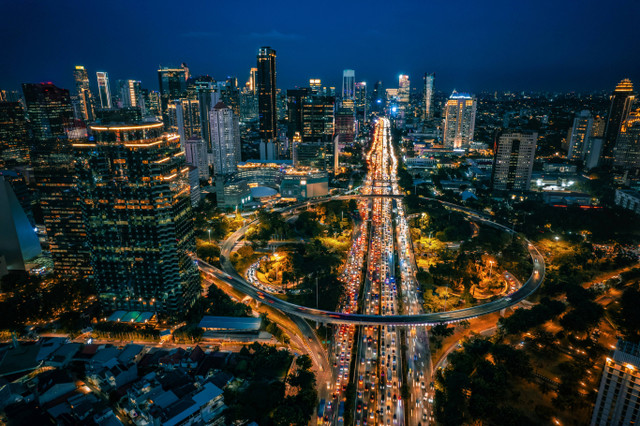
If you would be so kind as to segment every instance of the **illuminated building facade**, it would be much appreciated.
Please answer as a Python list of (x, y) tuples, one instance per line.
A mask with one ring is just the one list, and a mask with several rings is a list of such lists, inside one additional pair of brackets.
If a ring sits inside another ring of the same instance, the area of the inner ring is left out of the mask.
[(93, 99), (90, 88), (90, 84), (88, 74), (84, 66), (77, 65), (74, 70), (74, 77), (76, 93), (79, 100), (82, 117), (85, 122), (93, 121), (94, 117), (94, 108)]
[(537, 133), (511, 132), (505, 132), (499, 136), (494, 147), (494, 159), (492, 180), (493, 190), (502, 191), (528, 191), (530, 186), (531, 177), (537, 141)]
[(170, 101), (185, 97), (187, 88), (188, 68), (183, 64), (181, 68), (161, 67), (158, 72), (160, 99), (160, 108), (164, 123), (168, 121), (168, 117), (167, 117)]
[(459, 93), (454, 91), (446, 103), (445, 108), (444, 137), (444, 144), (446, 148), (452, 148), (456, 149), (467, 148), (473, 139), (474, 133), (476, 113), (476, 99), (469, 94)]
[(300, 88), (296, 89), (291, 89), (287, 90), (287, 103), (288, 107), (287, 120), (287, 137), (293, 138), (296, 133), (302, 134), (303, 128), (303, 106), (307, 98), (310, 94), (310, 89), (306, 88)]
[(257, 80), (258, 102), (259, 128), (260, 137), (264, 143), (273, 142), (277, 139), (277, 104), (276, 69), (276, 51), (268, 46), (260, 48), (257, 57)]
[(592, 132), (593, 122), (593, 118), (591, 114), (587, 109), (577, 114), (567, 137), (568, 150), (567, 151), (567, 160), (572, 161), (582, 161), (588, 145)]
[(50, 83), (23, 84), (23, 92), (31, 121), (34, 144), (31, 158), (37, 187), (40, 197), (40, 203), (50, 251), (54, 264), (54, 272), (59, 275), (70, 277), (87, 277), (91, 275), (91, 268), (88, 248), (86, 244), (86, 232), (81, 210), (80, 197), (77, 191), (75, 161), (67, 134), (73, 123), (73, 112), (68, 90), (59, 88)]
[(195, 242), (190, 194), (189, 169), (180, 146), (178, 135), (163, 134), (161, 122), (145, 122), (123, 125), (91, 125), (92, 141), (73, 145), (81, 152), (79, 188), (81, 195), (84, 219), (87, 227), (95, 283), (101, 302), (106, 309), (153, 311), (168, 314), (183, 314), (193, 305), (200, 291), (198, 269), (191, 257), (195, 251)]
[(342, 99), (354, 99), (355, 95), (355, 71), (350, 69), (343, 70), (342, 87)]
[(144, 110), (144, 101), (141, 95), (141, 82), (136, 80), (121, 80), (119, 83), (120, 93), (120, 97), (121, 107), (130, 107), (139, 108)]
[(636, 169), (640, 168), (640, 109), (630, 113), (622, 125), (618, 135), (616, 144), (614, 148), (614, 166), (624, 169)]
[(363, 123), (367, 121), (367, 106), (368, 102), (367, 95), (367, 86), (366, 82), (358, 82), (355, 86), (355, 109), (356, 119), (358, 123)]
[(302, 113), (302, 138), (303, 142), (318, 141), (331, 141), (334, 133), (334, 110), (335, 98), (328, 96), (313, 96), (308, 98), (303, 102)]
[(238, 163), (241, 159), (240, 137), (238, 116), (227, 106), (222, 102), (220, 102), (213, 107), (210, 113), (211, 132), (212, 142), (212, 162), (214, 174), (219, 175), (227, 175), (236, 171)]
[(30, 156), (28, 140), (28, 129), (23, 106), (20, 102), (6, 102), (0, 101), (0, 167), (9, 167), (20, 164), (28, 163)]
[(614, 149), (621, 127), (631, 110), (635, 97), (632, 82), (628, 79), (623, 79), (616, 87), (611, 97), (610, 107), (607, 115), (604, 133), (604, 143), (602, 156), (608, 159), (612, 158)]
[(433, 117), (433, 97), (434, 93), (435, 73), (425, 73), (424, 78), (424, 119), (429, 119)]
[(183, 143), (185, 150), (186, 162), (190, 165), (196, 167), (199, 175), (199, 179), (208, 180), (210, 177), (208, 161), (208, 155), (206, 142), (200, 138), (192, 138), (187, 140)]
[(640, 349), (638, 344), (619, 340), (613, 353), (606, 359), (594, 409), (591, 420), (591, 426), (620, 425), (631, 425), (637, 423), (640, 411)]
[(108, 74), (107, 72), (96, 72), (97, 78), (98, 90), (101, 108), (112, 108), (112, 103), (110, 86)]

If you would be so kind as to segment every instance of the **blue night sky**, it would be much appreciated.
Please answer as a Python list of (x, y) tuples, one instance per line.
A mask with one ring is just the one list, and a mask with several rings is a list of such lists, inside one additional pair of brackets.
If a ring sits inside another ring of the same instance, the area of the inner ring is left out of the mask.
[(478, 92), (484, 90), (555, 90), (560, 91), (611, 90), (622, 77), (629, 77), (640, 87), (640, 38), (634, 29), (640, 16), (640, 0), (593, 1), (589, 0), (494, 1), (440, 0), (368, 2), (346, 1), (186, 1), (174, 0), (84, 1), (0, 0), (2, 45), (0, 88), (17, 89), (22, 82), (52, 81), (62, 87), (73, 88), (72, 69), (75, 64), (85, 65), (94, 86), (96, 70), (108, 71), (111, 80), (130, 78), (142, 80), (144, 87), (157, 90), (157, 66), (187, 63), (194, 75), (208, 74), (218, 79), (237, 75), (240, 85), (246, 81), (259, 47), (268, 44), (277, 50), (278, 86), (284, 89), (306, 84), (310, 77), (322, 78), (324, 84), (338, 86), (343, 68), (354, 68), (358, 82), (382, 80), (385, 87), (397, 87), (397, 74), (408, 73), (414, 85), (419, 84), (424, 71), (436, 71), (436, 89)]

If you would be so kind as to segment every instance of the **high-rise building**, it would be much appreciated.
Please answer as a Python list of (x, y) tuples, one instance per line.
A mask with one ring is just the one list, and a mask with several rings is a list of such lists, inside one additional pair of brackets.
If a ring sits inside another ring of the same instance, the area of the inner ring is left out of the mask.
[(343, 70), (342, 89), (342, 99), (353, 99), (355, 96), (355, 71), (350, 69)]
[(313, 79), (309, 79), (309, 87), (310, 93), (316, 95), (320, 94), (324, 94), (324, 89), (323, 91), (321, 79), (315, 78), (311, 78)]
[(210, 177), (208, 155), (206, 142), (200, 138), (193, 138), (185, 141), (184, 144), (186, 160), (187, 164), (196, 167), (198, 170), (199, 178), (203, 180), (208, 180)]
[(93, 268), (95, 285), (103, 308), (158, 312), (173, 315), (183, 314), (195, 303), (200, 291), (198, 269), (191, 257), (195, 251), (195, 242), (188, 170), (178, 135), (162, 134), (163, 123), (158, 122), (144, 122), (121, 125), (99, 124), (90, 126), (93, 142), (74, 145), (80, 150), (79, 185)]
[(640, 409), (640, 347), (634, 343), (619, 340), (613, 353), (607, 358), (604, 366), (590, 425), (594, 426), (617, 425), (629, 425), (637, 423)]
[(494, 146), (494, 158), (492, 180), (493, 190), (504, 191), (528, 191), (529, 189), (537, 141), (537, 133), (511, 132), (504, 132), (497, 139)]
[(624, 169), (636, 169), (640, 168), (640, 109), (630, 113), (622, 125), (618, 135), (616, 144), (614, 148), (614, 166)]
[(217, 91), (216, 85), (212, 82), (206, 81), (198, 81), (195, 83), (196, 95), (198, 102), (200, 122), (200, 136), (205, 142), (207, 149), (210, 151), (212, 145), (211, 141), (210, 126), (209, 113), (211, 109), (219, 100), (219, 94)]
[(287, 137), (291, 139), (297, 132), (302, 136), (303, 122), (302, 118), (303, 116), (303, 106), (307, 98), (310, 94), (310, 89), (306, 88), (299, 88), (295, 89), (287, 89), (287, 103), (288, 107), (287, 122)]
[(181, 68), (162, 67), (158, 69), (159, 88), (160, 96), (160, 104), (161, 114), (165, 123), (167, 120), (167, 114), (170, 101), (185, 97), (187, 89), (188, 69), (184, 63)]
[(257, 93), (257, 75), (258, 69), (256, 68), (251, 68), (250, 71), (250, 75), (247, 84), (249, 91), (254, 95), (258, 94)]
[(368, 101), (367, 96), (367, 87), (366, 82), (358, 82), (355, 86), (355, 107), (356, 119), (359, 123), (363, 123), (367, 121), (367, 105)]
[(574, 119), (573, 124), (568, 133), (567, 140), (568, 149), (567, 152), (567, 160), (572, 161), (582, 161), (587, 150), (590, 138), (592, 133), (593, 119), (592, 115), (587, 109), (577, 114)]
[(425, 73), (424, 78), (424, 108), (425, 106), (424, 115), (424, 119), (428, 119), (433, 117), (433, 97), (434, 93), (435, 73)]
[(0, 101), (0, 167), (9, 167), (23, 163), (28, 163), (30, 158), (28, 130), (25, 112), (20, 102), (8, 102)]
[(408, 106), (410, 99), (410, 84), (409, 75), (399, 75), (398, 98), (400, 105)]
[(386, 93), (384, 89), (382, 81), (377, 81), (374, 86), (374, 89), (372, 95), (372, 106), (371, 110), (379, 113), (384, 111), (386, 98)]
[(613, 158), (613, 151), (622, 125), (631, 110), (635, 97), (632, 82), (628, 79), (623, 79), (616, 87), (611, 97), (610, 106), (606, 120), (606, 124), (604, 132), (604, 143), (602, 156), (607, 159)]
[(461, 93), (454, 91), (445, 105), (444, 142), (445, 147), (456, 149), (467, 148), (473, 139), (474, 133), (476, 110), (476, 99), (469, 94)]
[(344, 105), (337, 109), (335, 116), (335, 134), (339, 143), (342, 144), (350, 144), (354, 142), (356, 126), (356, 119), (354, 113), (354, 109), (348, 105)]
[(302, 115), (302, 140), (305, 142), (319, 141), (328, 142), (333, 140), (334, 130), (334, 109), (335, 99), (330, 96), (312, 96), (306, 98), (303, 104)]
[(237, 165), (241, 160), (240, 136), (239, 131), (239, 123), (237, 115), (227, 106), (222, 102), (220, 102), (213, 107), (210, 113), (211, 130), (212, 140), (212, 162), (215, 175), (227, 175), (236, 171)]
[(69, 91), (55, 86), (51, 83), (23, 84), (23, 92), (31, 123), (34, 145), (31, 158), (40, 199), (39, 205), (42, 211), (50, 251), (54, 264), (54, 272), (59, 275), (81, 277), (91, 276), (91, 269), (86, 242), (86, 232), (81, 211), (80, 199), (77, 189), (77, 181), (74, 157), (71, 150), (68, 134), (73, 122), (73, 114)]
[(94, 117), (94, 108), (93, 99), (90, 88), (90, 83), (87, 71), (83, 66), (77, 65), (74, 70), (74, 77), (76, 93), (79, 99), (82, 117), (85, 122), (93, 121)]
[(181, 143), (190, 138), (200, 136), (201, 132), (201, 124), (200, 107), (197, 99), (181, 98), (170, 102), (167, 112), (167, 122), (165, 122), (165, 129), (172, 133), (177, 133), (181, 139)]
[(137, 108), (142, 108), (144, 103), (142, 98), (141, 87), (141, 82), (136, 80), (121, 80), (118, 82), (119, 88), (119, 92), (121, 107), (128, 108), (132, 107)]
[(110, 86), (107, 72), (96, 72), (97, 77), (98, 89), (101, 108), (112, 108), (112, 103)]
[(277, 136), (277, 104), (276, 69), (276, 51), (270, 47), (266, 46), (259, 49), (257, 57), (257, 80), (258, 102), (259, 126), (260, 137), (264, 143), (270, 142), (275, 143)]

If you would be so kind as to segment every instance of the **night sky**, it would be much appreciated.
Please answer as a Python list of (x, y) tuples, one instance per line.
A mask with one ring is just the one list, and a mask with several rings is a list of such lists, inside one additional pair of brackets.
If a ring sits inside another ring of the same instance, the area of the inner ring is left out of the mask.
[(246, 81), (260, 46), (269, 45), (277, 50), (277, 86), (283, 89), (306, 85), (310, 77), (321, 78), (324, 84), (339, 87), (342, 69), (354, 68), (357, 81), (383, 80), (384, 87), (397, 87), (397, 74), (408, 73), (413, 84), (420, 84), (424, 71), (436, 71), (436, 88), (447, 92), (455, 88), (460, 91), (527, 90), (574, 91), (611, 90), (621, 78), (629, 76), (640, 89), (640, 38), (635, 28), (640, 17), (640, 1), (580, 1), (576, 0), (530, 1), (464, 1), (460, 0), (372, 1), (206, 1), (154, 0), (104, 1), (0, 0), (2, 52), (0, 58), (0, 89), (18, 89), (23, 82), (52, 81), (62, 87), (73, 88), (72, 72), (74, 64), (85, 64), (94, 87), (96, 70), (108, 71), (113, 87), (116, 80), (128, 78), (143, 80), (143, 87), (158, 90), (157, 65), (179, 65), (184, 60), (195, 75), (208, 74), (218, 79), (236, 75), (241, 85)]

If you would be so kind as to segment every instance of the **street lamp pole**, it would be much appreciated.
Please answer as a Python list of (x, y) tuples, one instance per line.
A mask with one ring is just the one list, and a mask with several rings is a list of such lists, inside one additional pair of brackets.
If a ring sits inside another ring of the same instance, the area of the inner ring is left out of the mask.
[(208, 229), (208, 241), (210, 245), (211, 243), (211, 229)]

